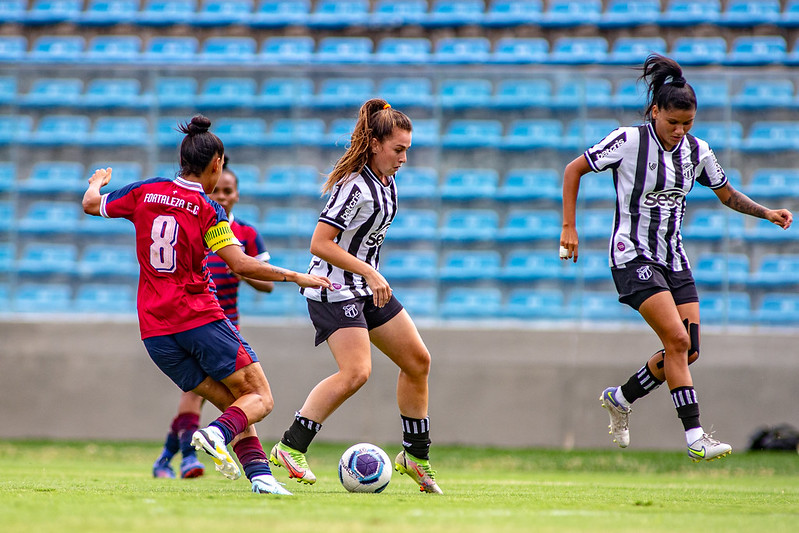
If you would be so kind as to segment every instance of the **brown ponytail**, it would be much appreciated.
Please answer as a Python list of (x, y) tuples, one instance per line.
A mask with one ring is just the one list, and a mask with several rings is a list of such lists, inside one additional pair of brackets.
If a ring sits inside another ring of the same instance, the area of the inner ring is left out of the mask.
[(656, 104), (660, 110), (675, 109), (696, 109), (697, 103), (695, 92), (683, 76), (682, 70), (679, 64), (674, 60), (658, 54), (651, 54), (644, 62), (640, 79), (646, 83), (648, 91), (647, 106), (644, 113), (645, 119), (650, 119), (652, 109)]

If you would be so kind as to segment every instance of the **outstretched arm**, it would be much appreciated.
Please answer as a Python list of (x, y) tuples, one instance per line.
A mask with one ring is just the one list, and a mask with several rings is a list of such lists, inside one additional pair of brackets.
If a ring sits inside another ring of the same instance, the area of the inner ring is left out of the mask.
[(733, 188), (728, 182), (725, 186), (714, 190), (715, 193), (721, 202), (728, 207), (741, 213), (768, 220), (784, 229), (788, 229), (792, 222), (792, 213), (786, 209), (779, 209), (773, 210), (765, 207), (750, 199), (749, 197)]
[(293, 282), (302, 287), (330, 287), (330, 280), (325, 277), (300, 273), (278, 267), (258, 260), (245, 254), (238, 245), (228, 245), (216, 251), (217, 255), (224, 260), (232, 272), (242, 277), (255, 279), (263, 281)]
[(83, 198), (82, 204), (84, 212), (91, 215), (100, 216), (100, 211), (101, 197), (100, 188), (108, 184), (111, 178), (112, 169), (110, 168), (96, 170), (88, 180), (89, 184)]

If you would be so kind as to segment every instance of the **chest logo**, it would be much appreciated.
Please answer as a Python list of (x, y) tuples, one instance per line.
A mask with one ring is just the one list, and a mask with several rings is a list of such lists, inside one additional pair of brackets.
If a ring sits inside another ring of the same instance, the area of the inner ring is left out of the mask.
[(649, 265), (645, 265), (640, 267), (636, 270), (639, 280), (644, 281), (649, 280), (652, 275), (652, 271)]
[(649, 168), (652, 172), (653, 171), (657, 168), (657, 163), (654, 162), (650, 162), (649, 164)]
[(685, 181), (690, 181), (694, 179), (694, 167), (692, 163), (685, 163), (682, 167), (682, 175)]

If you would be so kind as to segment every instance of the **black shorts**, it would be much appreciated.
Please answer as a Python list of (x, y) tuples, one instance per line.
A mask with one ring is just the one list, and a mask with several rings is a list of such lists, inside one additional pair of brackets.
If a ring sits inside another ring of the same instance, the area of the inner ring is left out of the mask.
[(372, 296), (357, 298), (336, 302), (321, 302), (309, 299), (307, 301), (309, 314), (316, 331), (315, 340), (316, 346), (326, 341), (333, 333), (339, 329), (351, 327), (360, 327), (369, 330), (376, 328), (386, 323), (403, 310), (402, 304), (392, 295), (389, 301), (382, 307), (375, 306)]
[(638, 257), (621, 267), (611, 267), (612, 276), (619, 295), (619, 301), (628, 305), (637, 311), (643, 302), (654, 294), (665, 291), (669, 291), (677, 305), (699, 301), (694, 279), (690, 270), (673, 271), (655, 262), (642, 257)]

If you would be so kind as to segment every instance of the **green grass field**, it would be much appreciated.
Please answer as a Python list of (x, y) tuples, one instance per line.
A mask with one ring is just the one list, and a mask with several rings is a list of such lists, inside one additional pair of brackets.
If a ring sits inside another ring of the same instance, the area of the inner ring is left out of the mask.
[[(228, 481), (209, 467), (205, 477), (193, 480), (154, 480), (150, 474), (151, 464), (161, 447), (156, 443), (58, 442), (2, 441), (0, 445), (0, 528), (1, 532), (221, 531), (352, 532), (492, 532), (496, 531), (607, 532), (794, 532), (799, 530), (799, 455), (791, 453), (739, 453), (712, 463), (694, 464), (679, 451), (662, 453), (612, 449), (596, 451), (498, 450), (436, 446), (433, 457), (444, 496), (422, 494), (410, 480), (396, 474), (383, 494), (348, 494), (340, 485), (335, 471), (339, 456), (348, 445), (314, 444), (308, 461), (320, 480), (311, 488), (288, 482), (293, 498), (252, 494), (247, 480)], [(385, 446), (390, 457), (397, 453), (397, 446)], [(286, 482), (285, 470), (276, 470), (277, 477)]]

